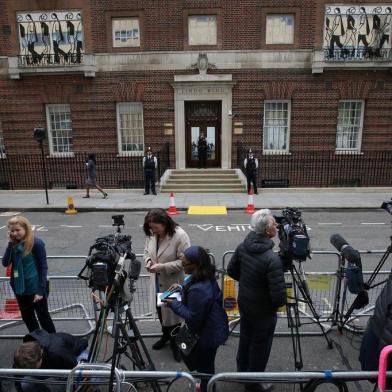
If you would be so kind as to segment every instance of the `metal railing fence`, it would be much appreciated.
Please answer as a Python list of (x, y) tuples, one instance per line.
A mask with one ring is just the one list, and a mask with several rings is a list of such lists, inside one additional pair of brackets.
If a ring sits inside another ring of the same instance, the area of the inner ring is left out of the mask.
[[(337, 371), (325, 370), (327, 371), (300, 372), (302, 371), (290, 372), (266, 372), (258, 373), (254, 372), (242, 373), (232, 372), (220, 373), (213, 376), (208, 383), (207, 390), (208, 392), (212, 392), (218, 389), (216, 383), (225, 381), (228, 382), (245, 383), (254, 382), (283, 383), (297, 384), (304, 383), (311, 380), (323, 380), (329, 383), (336, 381), (345, 382), (367, 380), (372, 379), (376, 380), (378, 376), (378, 371)], [(392, 372), (388, 371), (387, 376), (392, 378)], [(335, 386), (332, 390), (337, 390)]]
[(392, 182), (392, 172), (389, 168), (392, 161), (392, 151), (365, 151), (359, 155), (349, 151), (343, 151), (338, 154), (333, 151), (290, 151), (290, 153), (263, 154), (262, 148), (257, 146), (248, 146), (239, 143), (237, 147), (237, 165), (246, 175), (243, 162), (250, 147), (257, 158), (259, 163), (257, 174), (257, 187), (284, 187), (307, 186), (321, 187), (346, 186), (389, 186)]
[[(97, 183), (103, 187), (110, 188), (143, 188), (144, 184), (144, 176), (142, 164), (142, 156), (120, 156), (114, 153), (97, 153)], [(0, 161), (0, 189), (40, 189), (44, 187), (44, 182), (42, 170), (42, 158), (38, 151), (36, 154), (23, 155), (15, 154), (5, 154)], [(71, 156), (67, 157), (45, 156), (45, 162), (48, 185), (50, 189), (61, 188), (85, 188), (87, 174), (85, 162), (89, 153), (76, 152)], [(170, 166), (170, 148), (169, 144), (165, 144), (160, 151), (156, 153), (158, 162), (157, 175), (157, 181)]]
[[(63, 380), (62, 384), (67, 385), (67, 392), (72, 390), (73, 383), (75, 379), (80, 380), (80, 384), (90, 385), (89, 380), (94, 379), (94, 383), (101, 383), (107, 385), (110, 377), (110, 369), (106, 370), (102, 368), (108, 364), (86, 364), (69, 370), (35, 369), (24, 369), (4, 368), (0, 369), (0, 378), (11, 380), (20, 380), (24, 377), (29, 377), (29, 381), (39, 383), (37, 379), (31, 379), (32, 377), (53, 378), (59, 378)], [(133, 383), (169, 380), (176, 380), (182, 378), (186, 380), (188, 384), (187, 390), (191, 392), (196, 392), (196, 382), (194, 378), (190, 373), (183, 371), (129, 371), (120, 369), (116, 369), (116, 378), (121, 380), (120, 387), (125, 386), (129, 387), (129, 383)], [(117, 382), (116, 387), (116, 391), (125, 390), (120, 388)], [(43, 379), (40, 383), (48, 384), (48, 380)], [(101, 370), (93, 367), (96, 367), (102, 367)]]

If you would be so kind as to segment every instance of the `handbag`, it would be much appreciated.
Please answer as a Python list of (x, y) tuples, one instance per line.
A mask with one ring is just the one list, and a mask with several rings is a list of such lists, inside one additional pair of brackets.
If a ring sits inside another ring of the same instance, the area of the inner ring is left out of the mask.
[(189, 356), (198, 342), (199, 338), (199, 336), (191, 331), (185, 322), (179, 329), (178, 333), (175, 336), (175, 342), (177, 346), (181, 352), (185, 357)]

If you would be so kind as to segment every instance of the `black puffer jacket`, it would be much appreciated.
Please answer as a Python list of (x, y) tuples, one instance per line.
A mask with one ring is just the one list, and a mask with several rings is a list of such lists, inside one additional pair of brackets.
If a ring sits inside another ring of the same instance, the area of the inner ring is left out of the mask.
[(44, 330), (38, 329), (24, 337), (24, 342), (33, 341), (37, 341), (43, 349), (43, 358), (41, 369), (73, 369), (77, 364), (77, 358), (81, 352), (87, 348), (88, 344), (87, 340), (83, 338), (77, 337), (67, 333), (49, 333)]
[(392, 345), (392, 273), (389, 278), (376, 301), (374, 313), (370, 320), (370, 327), (378, 338), (379, 338), (382, 345)]
[(275, 314), (278, 308), (286, 303), (287, 297), (282, 264), (279, 256), (272, 251), (274, 243), (270, 238), (260, 235), (252, 230), (247, 236), (242, 244), (238, 246), (232, 258), (229, 263), (227, 270), (228, 275), (239, 282), (239, 289), (238, 300), (240, 312), (248, 318), (263, 318)]

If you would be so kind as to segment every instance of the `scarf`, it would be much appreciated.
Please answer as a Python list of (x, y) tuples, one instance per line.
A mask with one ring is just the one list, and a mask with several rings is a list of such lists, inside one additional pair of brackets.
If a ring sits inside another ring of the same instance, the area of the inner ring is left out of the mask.
[(13, 277), (15, 292), (16, 294), (21, 295), (25, 292), (25, 282), (24, 277), (23, 264), (22, 260), (24, 251), (24, 242), (21, 242), (15, 246), (13, 250)]

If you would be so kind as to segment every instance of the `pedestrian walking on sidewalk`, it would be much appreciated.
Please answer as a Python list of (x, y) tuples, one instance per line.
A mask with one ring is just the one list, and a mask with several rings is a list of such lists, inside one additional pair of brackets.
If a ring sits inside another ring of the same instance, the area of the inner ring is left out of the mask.
[(87, 174), (86, 187), (86, 195), (82, 197), (85, 198), (89, 198), (90, 196), (90, 188), (94, 187), (103, 194), (103, 198), (106, 199), (109, 195), (97, 184), (96, 179), (97, 175), (96, 174), (96, 155), (92, 153), (88, 157), (86, 161)]
[(150, 192), (150, 188), (153, 195), (156, 195), (155, 184), (155, 174), (157, 166), (157, 158), (154, 156), (150, 147), (147, 148), (146, 154), (143, 158), (143, 164), (145, 183), (145, 191), (144, 195), (148, 195)]
[(181, 283), (184, 279), (184, 273), (180, 256), (190, 245), (190, 240), (188, 235), (167, 213), (164, 209), (159, 208), (151, 209), (146, 215), (143, 228), (146, 235), (146, 240), (144, 254), (144, 260), (146, 268), (152, 275), (150, 282), (150, 303), (153, 305), (151, 310), (154, 315), (156, 309), (162, 328), (162, 337), (151, 347), (155, 350), (160, 350), (170, 341), (174, 357), (177, 361), (181, 360), (179, 351), (174, 341), (171, 337), (171, 333), (173, 329), (180, 325), (182, 319), (178, 316), (169, 308), (165, 307), (161, 308), (156, 306), (157, 302), (157, 293), (162, 293), (168, 289), (173, 283)]
[[(181, 290), (182, 301), (176, 301), (168, 299), (162, 301), (166, 303), (176, 314), (183, 318), (189, 330), (198, 336), (199, 338), (192, 352), (187, 356), (182, 357), (190, 372), (195, 370), (199, 373), (215, 374), (215, 359), (218, 347), (226, 342), (229, 332), (227, 315), (223, 308), (223, 295), (217, 283), (215, 275), (215, 267), (205, 249), (199, 246), (191, 246), (180, 256), (185, 273), (190, 277), (181, 285), (173, 285), (169, 290)], [(206, 392), (207, 388), (208, 380), (204, 378), (201, 383), (201, 391)]]
[(12, 218), (8, 221), (8, 245), (2, 260), (3, 267), (11, 266), (11, 273), (10, 284), (15, 294), (20, 310), (22, 318), (30, 332), (41, 327), (50, 333), (55, 332), (55, 327), (48, 310), (47, 297), (48, 293), (47, 270), (48, 269), (46, 255), (45, 244), (41, 239), (34, 237), (34, 233), (31, 225), (27, 218), (20, 215)]
[(249, 150), (246, 157), (244, 161), (244, 165), (247, 179), (247, 189), (248, 193), (250, 192), (251, 188), (251, 183), (253, 186), (253, 190), (254, 194), (258, 195), (257, 188), (257, 176), (258, 162), (257, 158), (256, 158), (253, 153), (251, 148)]

